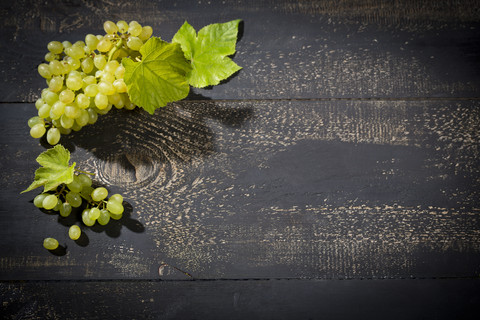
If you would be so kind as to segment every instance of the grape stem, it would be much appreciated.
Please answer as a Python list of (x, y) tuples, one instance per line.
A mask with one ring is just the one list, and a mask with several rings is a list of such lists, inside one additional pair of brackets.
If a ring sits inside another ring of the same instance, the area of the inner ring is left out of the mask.
[(117, 43), (114, 48), (111, 49), (109, 53), (107, 62), (111, 61), (112, 58), (115, 52), (122, 47), (123, 43), (123, 39), (121, 37)]
[(94, 176), (96, 174), (88, 172), (78, 169), (74, 169), (75, 171), (81, 173), (90, 175)]

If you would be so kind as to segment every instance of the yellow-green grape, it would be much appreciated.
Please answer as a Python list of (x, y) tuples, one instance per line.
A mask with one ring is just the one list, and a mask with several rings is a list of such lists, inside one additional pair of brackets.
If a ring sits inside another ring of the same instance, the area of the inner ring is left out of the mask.
[(140, 38), (133, 36), (127, 40), (127, 46), (131, 49), (135, 51), (139, 51), (141, 47), (143, 44), (142, 40)]
[(90, 108), (88, 109), (87, 110), (87, 111), (89, 115), (89, 119), (88, 123), (90, 124), (94, 124), (98, 119), (98, 115), (96, 111)]
[(104, 109), (106, 109), (108, 106), (108, 98), (105, 94), (99, 93), (95, 96), (95, 97), (94, 101), (97, 108), (101, 110)]
[(79, 117), (80, 115), (80, 109), (74, 105), (67, 105), (65, 108), (65, 115), (70, 118), (75, 119)]
[(50, 210), (52, 209), (57, 205), (58, 199), (56, 195), (50, 194), (45, 197), (42, 203), (44, 209), (45, 208), (46, 210)]
[(98, 89), (101, 94), (107, 95), (111, 95), (115, 93), (115, 88), (112, 83), (104, 82), (106, 81), (100, 81), (98, 84)]
[(114, 74), (117, 79), (121, 79), (123, 80), (125, 72), (125, 67), (123, 65), (119, 65), (117, 69), (116, 69)]
[(69, 75), (66, 81), (66, 84), (68, 88), (74, 91), (81, 89), (83, 84), (81, 76), (74, 74), (69, 74)]
[(58, 41), (52, 41), (48, 43), (47, 47), (49, 51), (55, 54), (61, 54), (63, 51), (64, 47), (62, 43)]
[(48, 89), (45, 92), (45, 96), (44, 101), (51, 106), (57, 101), (59, 100), (59, 98), (58, 94)]
[(106, 188), (102, 187), (97, 187), (99, 188), (94, 189), (92, 193), (91, 194), (92, 199), (95, 201), (100, 201), (104, 199), (108, 196), (108, 192)]
[(65, 53), (69, 56), (75, 59), (80, 59), (84, 57), (85, 56), (85, 52), (83, 48), (84, 44), (82, 45), (81, 43), (77, 45), (75, 44), (70, 47), (65, 49)]
[(82, 213), (82, 219), (83, 223), (87, 226), (93, 226), (95, 224), (95, 220), (90, 219), (89, 216), (90, 209), (85, 209)]
[(52, 127), (48, 130), (47, 135), (47, 142), (51, 145), (56, 145), (59, 141), (61, 137), (60, 130), (54, 127)]
[(28, 121), (28, 125), (31, 129), (34, 125), (39, 124), (44, 124), (44, 119), (41, 118), (37, 116), (33, 116), (35, 117), (31, 117)]
[(81, 109), (87, 109), (90, 104), (90, 98), (84, 94), (82, 93), (80, 93), (76, 96), (75, 101), (76, 105)]
[(118, 27), (117, 26), (114, 22), (110, 21), (105, 21), (103, 26), (106, 33), (109, 34), (113, 34), (117, 32), (118, 31)]
[(80, 207), (82, 203), (82, 198), (79, 193), (73, 192), (68, 192), (65, 197), (67, 202), (70, 203), (71, 206), (75, 208)]
[(63, 66), (61, 62), (57, 60), (54, 60), (49, 62), (49, 66), (51, 74), (57, 76), (62, 74), (63, 70)]
[(124, 208), (122, 204), (114, 200), (110, 200), (110, 198), (107, 203), (107, 210), (112, 213), (118, 215), (118, 214), (122, 214), (124, 210)]
[(75, 120), (75, 121), (78, 125), (82, 127), (88, 124), (89, 120), (89, 114), (86, 110), (82, 109), (80, 109), (80, 114)]
[(94, 62), (95, 67), (99, 70), (103, 70), (107, 62), (105, 56), (103, 55), (96, 55), (93, 60)]
[(59, 198), (56, 205), (53, 209), (53, 210), (58, 212), (60, 209), (62, 205), (62, 202)]
[(91, 208), (89, 212), (88, 217), (92, 220), (96, 220), (98, 219), (100, 215), (100, 211), (99, 209), (95, 207), (96, 208)]
[(94, 66), (93, 59), (90, 57), (89, 57), (85, 59), (81, 62), (82, 71), (87, 74), (91, 72), (93, 70)]
[(126, 33), (128, 30), (129, 26), (127, 22), (122, 20), (120, 22), (119, 20), (116, 24), (120, 33)]
[(136, 21), (131, 21), (129, 24), (128, 32), (129, 32), (131, 36), (137, 37), (142, 31), (142, 26)]
[(44, 78), (48, 79), (52, 77), (52, 74), (50, 68), (48, 64), (43, 63), (39, 65), (37, 69), (39, 74)]
[(74, 123), (75, 120), (68, 117), (65, 114), (61, 116), (60, 121), (61, 126), (65, 129), (68, 129), (72, 127)]
[(65, 217), (69, 216), (72, 210), (72, 206), (69, 203), (65, 202), (64, 202), (60, 208), (60, 215), (63, 217)]
[(82, 88), (84, 91), (86, 87), (91, 84), (96, 84), (97, 81), (96, 80), (95, 76), (94, 76), (90, 75), (92, 76), (87, 76), (83, 77), (82, 81), (83, 83)]
[(69, 232), (68, 232), (70, 239), (74, 240), (78, 240), (79, 239), (81, 235), (81, 231), (80, 227), (76, 225), (72, 225), (69, 229)]
[(68, 57), (67, 60), (68, 65), (69, 65), (71, 70), (77, 70), (81, 65), (81, 63), (79, 59), (75, 59), (71, 57)]
[(50, 111), (50, 117), (53, 119), (58, 119), (64, 114), (66, 105), (62, 102), (60, 101), (56, 101), (58, 102), (55, 102)]
[(73, 192), (78, 193), (82, 190), (82, 186), (80, 180), (79, 182), (78, 176), (74, 176), (74, 178), (72, 182), (68, 184), (67, 185), (68, 189)]
[(85, 188), (91, 187), (92, 183), (92, 181), (90, 177), (86, 175), (82, 174), (81, 174), (77, 176), (77, 178), (82, 187), (82, 189)]
[(110, 196), (109, 200), (117, 202), (121, 204), (122, 204), (124, 199), (122, 195), (118, 194), (114, 194)]
[(56, 77), (51, 78), (49, 82), (49, 87), (50, 91), (55, 92), (57, 92), (61, 90), (63, 86), (63, 77), (59, 76), (54, 76)]
[(104, 225), (108, 224), (109, 220), (110, 220), (110, 216), (109, 212), (105, 209), (101, 209), (103, 210), (100, 210), (100, 215), (97, 220), (100, 225)]
[(74, 101), (75, 97), (75, 93), (71, 90), (70, 89), (66, 89), (62, 91), (61, 91), (59, 95), (59, 100), (64, 103), (67, 104), (68, 104)]
[(35, 101), (35, 106), (37, 110), (46, 102), (42, 99), (44, 98), (40, 98)]
[(34, 125), (30, 130), (30, 135), (34, 138), (40, 138), (45, 134), (46, 130), (44, 124), (38, 124)]
[(118, 61), (114, 60), (112, 60), (106, 63), (104, 70), (105, 71), (109, 73), (114, 74), (116, 70), (120, 65)]
[(115, 76), (113, 74), (106, 72), (102, 72), (101, 78), (101, 82), (102, 81), (109, 83), (113, 83), (114, 80), (115, 82)]
[(44, 239), (43, 244), (44, 248), (48, 249), (49, 250), (54, 250), (58, 248), (59, 244), (57, 240), (49, 237)]
[(109, 214), (111, 218), (111, 219), (118, 220), (122, 218), (123, 214), (115, 214), (111, 212), (109, 212)]
[(114, 81), (113, 84), (114, 87), (116, 92), (120, 93), (124, 93), (127, 92), (127, 87), (123, 79), (118, 79)]
[(48, 194), (44, 193), (41, 193), (35, 197), (33, 201), (34, 205), (38, 208), (43, 208), (43, 201)]
[(98, 93), (98, 88), (97, 84), (89, 84), (84, 90), (85, 95), (88, 97), (95, 97)]
[(44, 56), (45, 61), (50, 62), (56, 60), (58, 60), (59, 56), (51, 52), (47, 52), (49, 53), (45, 54), (45, 58)]
[(51, 108), (52, 107), (48, 104), (44, 104), (38, 111), (38, 116), (41, 118), (47, 118), (49, 115)]
[(87, 34), (85, 38), (85, 42), (89, 49), (93, 51), (94, 50), (97, 48), (97, 45), (99, 41), (95, 35), (91, 34)]
[(120, 94), (119, 93), (115, 93), (113, 94), (108, 96), (108, 102), (114, 105), (118, 107), (116, 108), (120, 108), (121, 105), (123, 108), (123, 102)]
[(113, 44), (110, 40), (103, 38), (105, 39), (100, 40), (97, 45), (97, 50), (100, 52), (107, 52), (112, 48)]
[(153, 31), (152, 27), (148, 26), (144, 26), (142, 29), (142, 31), (138, 37), (143, 41), (144, 41), (148, 40), (151, 36), (153, 32)]
[(64, 48), (67, 48), (72, 46), (71, 42), (67, 41), (63, 41), (62, 44)]

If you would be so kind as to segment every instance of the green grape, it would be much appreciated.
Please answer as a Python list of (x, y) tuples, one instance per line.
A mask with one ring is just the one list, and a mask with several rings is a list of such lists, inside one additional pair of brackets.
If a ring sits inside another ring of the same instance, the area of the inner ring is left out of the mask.
[(91, 72), (93, 70), (94, 66), (93, 59), (89, 57), (85, 59), (81, 62), (81, 64), (83, 72), (87, 74)]
[(82, 127), (88, 124), (89, 120), (89, 113), (85, 110), (81, 109), (80, 111), (80, 115), (75, 119), (75, 121), (78, 125)]
[(52, 41), (48, 43), (47, 48), (49, 51), (55, 54), (61, 54), (63, 51), (64, 47), (62, 43), (58, 41)]
[(112, 48), (113, 44), (112, 42), (107, 39), (103, 38), (105, 39), (100, 40), (97, 45), (97, 50), (100, 52), (107, 52)]
[(100, 201), (104, 199), (108, 196), (108, 192), (106, 188), (102, 187), (97, 187), (99, 188), (94, 189), (92, 193), (91, 194), (92, 199), (95, 201)]
[(66, 195), (66, 200), (72, 207), (77, 208), (75, 207), (80, 207), (82, 203), (82, 198), (79, 193), (73, 192), (68, 192)]
[(51, 74), (57, 76), (61, 75), (63, 71), (63, 66), (60, 61), (56, 60), (54, 60), (49, 62), (49, 66)]
[(51, 105), (47, 104), (42, 105), (38, 111), (38, 116), (41, 118), (45, 118), (49, 117), (50, 112), (51, 108)]
[(89, 115), (89, 119), (88, 123), (90, 124), (94, 124), (97, 120), (98, 119), (98, 115), (96, 111), (90, 108), (88, 109), (87, 110), (87, 111)]
[(144, 26), (142, 29), (142, 31), (138, 37), (143, 41), (144, 41), (148, 40), (151, 36), (153, 32), (153, 30), (151, 26)]
[(72, 182), (68, 184), (67, 183), (67, 188), (68, 186), (69, 190), (75, 193), (80, 193), (83, 187), (82, 186), (80, 181), (79, 180), (78, 176), (75, 176)]
[(103, 26), (106, 33), (109, 34), (113, 34), (117, 32), (118, 31), (118, 27), (117, 26), (114, 22), (110, 21), (106, 21)]
[(48, 52), (44, 57), (45, 61), (50, 62), (56, 60), (58, 60), (58, 55), (55, 54), (51, 52)]
[(123, 196), (119, 194), (114, 194), (110, 196), (109, 200), (114, 201), (119, 203), (122, 204), (124, 199), (123, 200)]
[(44, 120), (41, 118), (37, 116), (35, 116), (31, 118), (28, 121), (28, 125), (31, 129), (34, 125), (39, 124), (44, 124)]
[(57, 92), (61, 90), (63, 86), (63, 77), (59, 76), (56, 76), (51, 78), (48, 85), (49, 85), (49, 89), (53, 92)]
[(53, 119), (58, 119), (64, 114), (66, 105), (62, 102), (60, 101), (56, 101), (51, 108), (50, 113), (50, 117)]
[(52, 194), (50, 194), (45, 197), (42, 203), (44, 209), (49, 210), (53, 209), (57, 204), (58, 200), (57, 196)]
[(142, 31), (142, 26), (136, 21), (131, 21), (129, 24), (128, 32), (132, 35), (131, 36), (137, 37)]
[(45, 238), (43, 242), (44, 249), (45, 248), (49, 250), (54, 250), (58, 248), (59, 244), (57, 240), (53, 238)]
[(91, 220), (89, 217), (89, 215), (90, 209), (84, 209), (82, 213), (82, 219), (83, 223), (87, 226), (93, 226), (95, 224), (95, 220)]
[(92, 220), (97, 220), (99, 218), (100, 214), (100, 210), (98, 208), (94, 207), (95, 208), (91, 208), (89, 212), (88, 217)]
[(79, 239), (81, 235), (81, 231), (80, 227), (76, 225), (72, 225), (69, 229), (68, 233), (70, 238), (70, 239), (74, 240), (78, 240)]
[(109, 212), (109, 214), (111, 218), (112, 219), (116, 220), (120, 220), (122, 218), (123, 214), (115, 214), (111, 212)]
[(109, 220), (110, 220), (110, 216), (109, 212), (105, 209), (101, 209), (103, 210), (100, 210), (100, 215), (97, 220), (100, 225), (104, 225), (108, 224)]
[(43, 208), (43, 201), (48, 194), (44, 193), (41, 193), (35, 197), (33, 201), (34, 205), (38, 208)]
[(81, 76), (73, 75), (69, 75), (66, 81), (66, 84), (68, 88), (74, 91), (81, 89), (83, 84)]
[(60, 123), (63, 128), (68, 129), (72, 127), (74, 123), (75, 120), (68, 117), (64, 114), (63, 114), (60, 119)]
[(68, 57), (67, 60), (68, 65), (69, 65), (71, 70), (78, 70), (76, 69), (80, 68), (81, 64), (80, 60), (72, 58), (73, 57)]
[(84, 90), (85, 95), (88, 97), (95, 97), (98, 93), (98, 88), (97, 84), (89, 84)]
[(98, 84), (98, 88), (100, 93), (106, 95), (111, 95), (115, 93), (115, 88), (112, 83), (104, 82), (105, 81), (100, 81)]
[(55, 211), (59, 211), (62, 205), (62, 202), (59, 198), (56, 205), (53, 209)]
[(117, 215), (123, 213), (124, 209), (123, 205), (120, 203), (110, 199), (107, 203), (107, 210), (112, 213)]
[(96, 84), (97, 81), (96, 80), (95, 76), (91, 75), (89, 76), (85, 76), (82, 80), (83, 84), (82, 88), (85, 89), (88, 85), (92, 84)]
[(111, 74), (114, 74), (116, 70), (120, 65), (118, 61), (116, 60), (112, 60), (106, 63), (104, 70), (105, 71)]
[(44, 124), (39, 123), (39, 124), (34, 125), (30, 130), (30, 135), (34, 138), (38, 138), (42, 137), (45, 133), (46, 132), (46, 128), (45, 128)]
[(44, 99), (45, 103), (49, 104), (51, 106), (56, 102), (60, 99), (59, 98), (58, 94), (48, 89), (47, 89), (45, 93), (45, 97)]
[(59, 141), (61, 137), (60, 131), (56, 128), (54, 127), (52, 127), (48, 130), (47, 135), (47, 142), (51, 145), (56, 145)]
[(115, 81), (115, 77), (114, 74), (113, 74), (106, 72), (102, 72), (102, 74), (100, 80), (104, 82), (110, 83), (114, 83), (112, 82)]
[(65, 107), (65, 115), (70, 118), (75, 119), (79, 117), (80, 115), (80, 109), (77, 107), (73, 105), (69, 105)]
[(87, 46), (88, 46), (90, 50), (95, 50), (97, 46), (99, 40), (97, 39), (95, 35), (91, 34), (87, 34), (85, 38), (85, 42)]
[(143, 44), (142, 40), (140, 38), (136, 37), (132, 36), (134, 37), (130, 37), (127, 41), (127, 46), (131, 49), (135, 51), (139, 51), (139, 50)]
[(66, 90), (61, 91), (59, 95), (59, 100), (64, 103), (67, 104), (68, 104), (74, 101), (75, 97), (75, 93), (69, 89), (64, 89)]
[(99, 93), (95, 96), (95, 97), (94, 101), (97, 108), (101, 110), (104, 109), (106, 109), (108, 106), (108, 98), (105, 94)]
[(84, 186), (81, 192), (80, 193), (82, 197), (88, 201), (93, 201), (91, 197), (91, 193), (93, 192), (94, 188), (90, 186)]
[(82, 174), (81, 174), (77, 176), (78, 182), (81, 184), (82, 188), (91, 187), (92, 183), (92, 181), (90, 177), (86, 175)]
[(95, 67), (99, 70), (103, 70), (107, 62), (105, 56), (103, 55), (96, 55), (93, 60), (94, 62)]
[(120, 93), (124, 93), (127, 92), (127, 87), (123, 79), (118, 79), (114, 81), (113, 84), (114, 87), (116, 92)]
[(125, 72), (125, 67), (122, 65), (118, 65), (120, 66), (116, 69), (114, 74), (117, 79), (121, 79), (123, 80)]
[(50, 68), (48, 64), (43, 63), (38, 66), (38, 73), (44, 78), (48, 79), (52, 77), (52, 72), (51, 74)]
[(36, 100), (35, 105), (36, 109), (38, 110), (45, 102), (43, 98), (40, 98)]
[(122, 20), (120, 22), (119, 20), (116, 24), (120, 33), (126, 33), (128, 30), (129, 26), (127, 22)]
[(82, 93), (80, 93), (76, 96), (75, 101), (75, 102), (80, 109), (86, 109), (90, 104), (90, 98), (84, 94)]
[(67, 202), (64, 202), (60, 208), (60, 215), (63, 217), (65, 217), (69, 216), (72, 210), (72, 206)]

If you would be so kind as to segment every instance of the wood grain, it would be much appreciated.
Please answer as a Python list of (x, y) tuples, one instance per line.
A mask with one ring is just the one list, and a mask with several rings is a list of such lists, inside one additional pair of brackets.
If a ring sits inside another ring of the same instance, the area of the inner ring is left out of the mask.
[(453, 279), (435, 280), (393, 280), (371, 281), (360, 280), (342, 281), (268, 280), (234, 281), (172, 281), (162, 282), (140, 281), (84, 282), (52, 282), (0, 283), (0, 293), (1, 299), (0, 310), (7, 319), (120, 319), (224, 319), (228, 314), (228, 319), (350, 319), (352, 314), (361, 319), (477, 319), (480, 284), (478, 280)]
[(180, 1), (117, 1), (114, 6), (108, 1), (53, 1), (43, 2), (22, 0), (0, 10), (2, 25), (0, 60), (2, 64), (3, 80), (0, 90), (0, 102), (33, 102), (46, 84), (36, 71), (36, 66), (42, 62), (47, 43), (52, 40), (82, 40), (87, 33), (101, 33), (104, 20), (137, 20), (154, 28), (154, 34), (169, 41), (186, 19), (198, 29), (208, 24), (240, 18), (244, 20), (234, 60), (244, 68), (230, 81), (210, 89), (193, 91), (214, 99), (247, 99), (433, 97), (479, 97), (480, 79), (479, 73), (480, 50), (480, 11), (477, 1), (429, 1), (408, 0), (384, 2), (367, 0), (356, 1), (199, 1), (184, 3)]
[[(0, 177), (6, 188), (1, 197), (1, 227), (6, 231), (0, 266), (3, 279), (49, 279), (52, 274), (61, 279), (143, 278), (190, 279), (184, 272), (201, 279), (235, 278), (381, 278), (477, 276), (480, 264), (479, 147), (480, 135), (476, 127), (480, 115), (477, 101), (427, 100), (401, 101), (192, 101), (173, 104), (151, 117), (144, 112), (112, 112), (100, 118), (98, 123), (69, 136), (62, 142), (73, 152), (72, 157), (80, 167), (96, 173), (97, 182), (125, 195), (130, 208), (127, 217), (111, 228), (85, 228), (90, 245), (83, 247), (65, 239), (66, 257), (50, 256), (39, 244), (47, 234), (66, 239), (66, 225), (73, 223), (42, 213), (29, 202), (34, 194), (17, 196), (33, 176), (35, 156), (42, 150), (17, 123), (35, 111), (31, 104), (2, 105), (2, 138), (0, 160), (4, 167)], [(157, 270), (164, 261), (171, 266), (160, 276)], [(19, 230), (26, 235), (20, 239), (13, 235)]]

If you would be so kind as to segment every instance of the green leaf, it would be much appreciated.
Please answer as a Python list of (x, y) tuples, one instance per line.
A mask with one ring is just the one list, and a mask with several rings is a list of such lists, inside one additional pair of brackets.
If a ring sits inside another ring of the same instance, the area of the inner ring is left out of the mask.
[(124, 80), (127, 86), (127, 91), (132, 102), (152, 114), (157, 108), (165, 106), (169, 102), (181, 100), (187, 96), (190, 88), (186, 79), (186, 74), (191, 68), (182, 51), (178, 44), (172, 44), (161, 40), (160, 38), (152, 37), (141, 47), (140, 52), (142, 56), (142, 61), (137, 62), (125, 57), (122, 62), (125, 68)]
[(70, 152), (61, 145), (56, 145), (55, 147), (41, 153), (36, 160), (42, 167), (38, 168), (35, 172), (35, 177), (33, 183), (26, 189), (21, 192), (22, 193), (32, 190), (38, 187), (44, 186), (44, 192), (55, 189), (59, 185), (63, 183), (67, 184), (73, 182), (75, 162), (73, 165), (69, 166), (70, 156)]
[(195, 87), (201, 88), (212, 85), (217, 85), (221, 81), (229, 77), (242, 68), (226, 56), (235, 54), (235, 46), (237, 41), (238, 27), (241, 20), (233, 20), (233, 21), (208, 25), (200, 30), (197, 35), (195, 29), (186, 21), (172, 39), (172, 42), (180, 44), (186, 58), (191, 62), (192, 70), (187, 73), (187, 79), (189, 84)]

